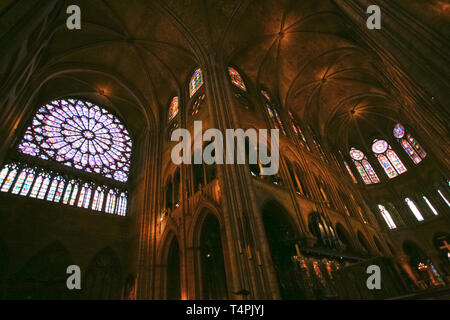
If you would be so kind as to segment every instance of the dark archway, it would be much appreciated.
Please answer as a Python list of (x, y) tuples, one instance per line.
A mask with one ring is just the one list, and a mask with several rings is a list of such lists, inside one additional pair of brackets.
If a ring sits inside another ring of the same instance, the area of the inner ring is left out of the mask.
[(202, 287), (202, 299), (209, 300), (228, 299), (225, 265), (221, 237), (221, 232), (219, 222), (216, 217), (210, 214), (204, 220), (200, 237), (200, 253), (201, 265)]
[(373, 239), (377, 249), (380, 254), (383, 255), (385, 254), (385, 251), (379, 240), (375, 235), (373, 238)]
[(358, 230), (357, 236), (362, 248), (364, 254), (371, 255), (372, 252), (371, 247), (368, 241), (364, 235), (359, 231)]
[(166, 281), (167, 285), (167, 300), (181, 300), (181, 291), (180, 268), (180, 263), (179, 246), (176, 237), (173, 237), (169, 249), (167, 261), (167, 277)]
[(21, 269), (8, 280), (7, 285), (7, 289), (5, 293), (7, 299), (34, 300), (45, 300), (74, 299), (78, 297), (76, 290), (72, 291), (67, 289), (66, 281), (68, 276), (66, 272), (68, 266), (75, 264), (66, 248), (57, 240), (43, 249), (29, 260)]
[(354, 247), (350, 239), (351, 239), (349, 234), (345, 228), (339, 222), (336, 226), (336, 232), (339, 239), (340, 240), (343, 251), (347, 251), (352, 252), (354, 251)]
[(295, 245), (299, 243), (299, 237), (294, 224), (291, 220), (287, 212), (280, 206), (274, 203), (267, 203), (262, 210), (262, 215), (267, 238), (271, 252), (272, 261), (277, 275), (281, 297), (283, 299), (304, 299), (305, 295), (304, 291), (298, 281), (298, 270), (293, 257), (297, 255)]
[(85, 288), (85, 294), (86, 298), (98, 300), (107, 299), (119, 299), (121, 295), (121, 270), (120, 261), (112, 249), (106, 248), (102, 250), (94, 257), (90, 263), (86, 273)]

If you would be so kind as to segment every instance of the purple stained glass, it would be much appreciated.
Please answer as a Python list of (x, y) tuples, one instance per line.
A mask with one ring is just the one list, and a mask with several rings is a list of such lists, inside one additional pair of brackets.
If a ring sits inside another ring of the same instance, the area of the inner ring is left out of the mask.
[(388, 144), (386, 141), (382, 140), (375, 140), (372, 146), (372, 150), (373, 152), (378, 154), (383, 153), (387, 150), (388, 146)]
[(404, 134), (405, 134), (405, 130), (404, 128), (401, 124), (397, 124), (394, 129), (393, 131), (393, 135), (397, 138), (399, 138), (397, 139), (403, 138)]
[[(104, 109), (91, 103), (73, 99), (66, 100), (56, 100), (40, 108), (32, 121), (32, 125), (27, 130), (19, 147), (19, 151), (25, 154), (59, 162), (65, 165), (89, 172), (95, 172), (122, 182), (127, 182), (131, 156), (132, 142), (128, 132), (120, 121)], [(117, 168), (121, 168), (120, 172), (116, 172)]]
[(359, 161), (363, 159), (364, 157), (364, 153), (354, 148), (353, 147), (350, 151), (350, 155), (354, 160), (358, 160)]

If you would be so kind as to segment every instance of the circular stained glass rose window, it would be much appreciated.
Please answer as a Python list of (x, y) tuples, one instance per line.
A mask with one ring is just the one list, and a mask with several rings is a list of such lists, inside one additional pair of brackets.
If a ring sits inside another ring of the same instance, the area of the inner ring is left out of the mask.
[(34, 117), (31, 125), (27, 130), (21, 143), (18, 148), (22, 153), (48, 160), (53, 160), (68, 166), (88, 172), (100, 174), (106, 177), (122, 182), (126, 182), (129, 174), (132, 142), (128, 132), (122, 123), (116, 117), (100, 107), (89, 102), (73, 99), (63, 100), (54, 101), (40, 108)]
[(383, 153), (387, 150), (388, 146), (388, 144), (386, 141), (382, 140), (374, 140), (374, 142), (372, 146), (372, 151), (375, 153), (380, 154), (378, 153)]
[(359, 160), (358, 161), (363, 159), (364, 158), (364, 154), (363, 152), (358, 150), (354, 148), (352, 148), (350, 152), (350, 156), (355, 160)]
[(405, 135), (405, 131), (404, 127), (400, 124), (397, 124), (394, 129), (393, 132), (394, 136), (399, 139), (404, 137), (403, 136)]

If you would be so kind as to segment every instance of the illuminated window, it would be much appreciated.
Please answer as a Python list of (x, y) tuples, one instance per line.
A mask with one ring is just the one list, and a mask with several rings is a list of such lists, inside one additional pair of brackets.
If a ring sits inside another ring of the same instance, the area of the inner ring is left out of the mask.
[(418, 221), (423, 221), (424, 219), (420, 211), (412, 200), (408, 198), (405, 198), (405, 201), (412, 212)]
[(113, 214), (115, 213), (116, 203), (116, 193), (112, 190), (110, 190), (108, 194), (106, 203), (105, 212), (108, 213)]
[(300, 145), (303, 147), (307, 148), (308, 151), (310, 151), (310, 149), (308, 145), (305, 137), (301, 128), (301, 127), (298, 122), (290, 111), (288, 111), (291, 122), (291, 126), (295, 134), (298, 139)]
[(423, 196), (424, 201), (425, 201), (433, 213), (433, 214), (437, 216), (438, 214), (437, 210), (434, 207), (431, 203), (426, 196)]
[(267, 103), (266, 106), (268, 114), (272, 123), (275, 128), (281, 130), (282, 133), (285, 134), (285, 132), (283, 124), (279, 116), (278, 112), (274, 109)]
[(245, 91), (246, 91), (246, 87), (244, 82), (241, 76), (238, 72), (238, 71), (231, 67), (228, 68), (232, 83), (241, 89)]
[(263, 90), (261, 90), (261, 94), (263, 95), (266, 100), (270, 102), (271, 100), (270, 96), (267, 91)]
[(192, 106), (192, 110), (191, 115), (194, 116), (194, 115), (198, 114), (199, 111), (201, 106), (205, 99), (205, 94), (201, 94), (195, 101)]
[(392, 218), (388, 210), (382, 205), (378, 205), (379, 210), (385, 221), (390, 229), (396, 229), (397, 227)]
[(441, 191), (442, 190), (438, 190), (437, 189), (438, 193), (448, 206), (450, 207), (450, 203)]
[(377, 175), (369, 162), (363, 152), (354, 148), (351, 148), (350, 153), (351, 158), (352, 158), (356, 168), (360, 175), (364, 183), (368, 185), (373, 184), (379, 183), (380, 181)]
[(128, 132), (120, 121), (106, 110), (88, 102), (74, 99), (56, 100), (40, 108), (34, 117), (31, 125), (27, 130), (19, 147), (19, 152), (46, 160), (52, 160), (62, 164), (92, 173), (96, 173), (121, 182), (127, 182), (130, 163), (132, 142)]
[(102, 188), (101, 187), (97, 187), (97, 188), (95, 191), (92, 203), (92, 209), (96, 211), (102, 211), (103, 207), (104, 196), (104, 192)]
[(169, 121), (173, 119), (178, 114), (179, 110), (179, 99), (176, 95), (171, 101), (168, 112), (168, 119)]
[(344, 161), (344, 165), (347, 171), (352, 179), (352, 180), (356, 185), (357, 183), (357, 181), (350, 168), (346, 161)]
[(405, 129), (401, 124), (397, 124), (394, 128), (393, 133), (394, 136), (411, 159), (415, 164), (419, 163), (425, 158), (427, 154), (414, 137), (409, 133)]
[(379, 140), (375, 139), (372, 146), (372, 150), (383, 168), (387, 176), (391, 179), (396, 177), (401, 174), (406, 172), (407, 170), (395, 152), (385, 140)]
[(189, 86), (190, 97), (192, 97), (200, 88), (203, 84), (203, 76), (202, 71), (199, 67), (198, 69), (196, 69), (190, 81)]
[[(77, 178), (76, 170), (87, 172), (92, 175), (93, 180), (101, 179), (102, 184), (114, 183), (115, 187), (126, 196), (126, 188), (125, 183), (128, 179), (132, 144), (130, 136), (122, 123), (114, 116), (102, 108), (89, 102), (76, 99), (60, 99), (42, 106), (33, 117), (16, 150), (26, 162), (29, 157), (39, 157), (38, 163), (33, 159), (34, 166), (41, 161), (56, 162), (55, 169), (45, 170), (17, 162), (4, 165), (0, 171), (0, 192), (8, 193), (87, 209), (90, 208), (96, 211), (103, 211), (104, 191), (94, 193), (93, 185), (99, 185), (95, 182)], [(125, 216), (126, 205), (122, 204), (126, 201), (121, 197), (122, 205), (120, 215)], [(65, 171), (64, 166), (73, 168)], [(122, 189), (116, 186), (123, 184)]]

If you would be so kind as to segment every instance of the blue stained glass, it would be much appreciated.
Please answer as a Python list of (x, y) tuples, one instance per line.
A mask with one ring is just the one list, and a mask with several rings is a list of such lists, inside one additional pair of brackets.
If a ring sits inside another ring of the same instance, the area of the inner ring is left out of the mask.
[[(27, 155), (39, 157), (46, 160), (53, 160), (75, 168), (91, 172), (93, 167), (101, 169), (94, 171), (107, 177), (111, 177), (121, 182), (127, 182), (129, 170), (124, 170), (124, 174), (114, 176), (115, 168), (118, 161), (125, 163), (125, 167), (129, 168), (131, 155), (131, 139), (128, 132), (116, 117), (96, 105), (74, 99), (60, 99), (41, 107), (32, 121), (32, 125), (27, 130), (19, 146), (19, 151)], [(89, 155), (104, 155), (109, 160), (101, 162), (90, 160)]]

